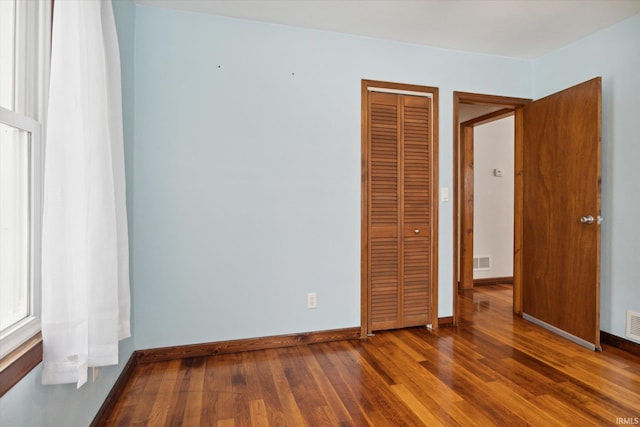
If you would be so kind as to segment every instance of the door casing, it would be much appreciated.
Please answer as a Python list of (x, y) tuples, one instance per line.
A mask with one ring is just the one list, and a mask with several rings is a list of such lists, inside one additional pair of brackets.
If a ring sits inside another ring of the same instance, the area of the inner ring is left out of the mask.
[[(454, 307), (453, 324), (457, 326), (459, 317), (458, 308), (458, 290), (463, 270), (465, 274), (467, 283), (473, 270), (469, 268), (473, 260), (473, 192), (472, 187), (474, 182), (468, 177), (469, 169), (460, 163), (463, 158), (463, 145), (461, 127), (459, 120), (459, 104), (470, 104), (496, 106), (501, 107), (500, 111), (466, 123), (465, 126), (473, 126), (492, 119), (494, 115), (514, 114), (514, 248), (514, 260), (513, 311), (520, 316), (522, 312), (522, 261), (521, 257), (522, 239), (522, 171), (523, 161), (522, 157), (523, 121), (522, 107), (529, 103), (531, 99), (498, 96), (463, 92), (454, 92), (453, 117), (454, 148), (453, 153), (454, 194), (453, 203), (454, 220), (453, 270), (453, 297)], [(466, 207), (464, 216), (461, 210)], [(466, 218), (464, 227), (461, 221)]]

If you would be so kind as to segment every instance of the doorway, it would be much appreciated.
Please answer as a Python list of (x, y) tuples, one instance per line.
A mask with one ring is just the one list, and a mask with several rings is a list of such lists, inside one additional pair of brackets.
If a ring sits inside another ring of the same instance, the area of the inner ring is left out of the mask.
[[(474, 174), (473, 143), (474, 127), (513, 115), (515, 127), (521, 119), (520, 109), (532, 100), (527, 99), (460, 92), (454, 92), (454, 195), (454, 259), (454, 309), (453, 324), (458, 325), (458, 290), (473, 290), (474, 253), (473, 249), (474, 239)], [(520, 315), (521, 309), (521, 285), (516, 278), (516, 270), (521, 267), (518, 248), (520, 244), (517, 240), (517, 231), (514, 235), (513, 282), (513, 310)], [(519, 146), (514, 136), (514, 159), (512, 165), (504, 165), (514, 172), (514, 186), (521, 185), (522, 164), (517, 161), (521, 154), (518, 150)], [(521, 195), (515, 190), (513, 202), (516, 210), (521, 200)], [(514, 211), (514, 231), (521, 223)]]
[(515, 134), (514, 111), (498, 107), (460, 104), (461, 155), (463, 192), (461, 192), (464, 201), (461, 216), (461, 227), (465, 231), (461, 247), (465, 254), (462, 259), (459, 289), (471, 290), (476, 284), (513, 283), (513, 229), (514, 211), (513, 207), (514, 187), (514, 140)]

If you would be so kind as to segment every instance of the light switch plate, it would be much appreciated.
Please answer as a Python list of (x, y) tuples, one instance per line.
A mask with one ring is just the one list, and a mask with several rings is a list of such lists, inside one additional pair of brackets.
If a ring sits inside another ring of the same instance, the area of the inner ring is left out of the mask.
[(441, 195), (441, 201), (446, 202), (448, 202), (450, 197), (450, 192), (448, 187), (442, 187), (440, 191)]

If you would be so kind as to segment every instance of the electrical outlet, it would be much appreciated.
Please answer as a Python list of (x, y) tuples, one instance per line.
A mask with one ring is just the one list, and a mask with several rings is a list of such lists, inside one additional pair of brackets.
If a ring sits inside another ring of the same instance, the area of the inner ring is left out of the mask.
[(314, 292), (307, 294), (307, 307), (308, 309), (312, 309), (317, 308), (317, 294)]
[(99, 375), (99, 367), (92, 367), (92, 382), (95, 382), (97, 379)]

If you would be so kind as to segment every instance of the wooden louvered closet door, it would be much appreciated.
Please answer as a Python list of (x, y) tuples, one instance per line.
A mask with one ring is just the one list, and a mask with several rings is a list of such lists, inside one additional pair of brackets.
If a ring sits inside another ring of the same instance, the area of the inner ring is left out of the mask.
[(368, 114), (369, 120), (368, 138), (369, 142), (369, 266), (370, 318), (372, 331), (423, 325), (431, 323), (430, 309), (431, 261), (430, 244), (431, 178), (430, 135), (431, 99), (427, 97), (371, 92), (369, 96)]

